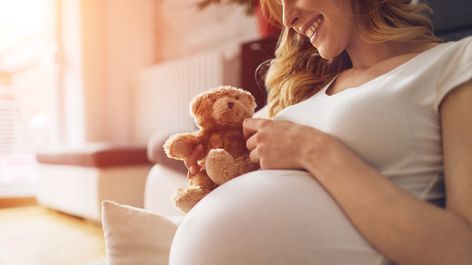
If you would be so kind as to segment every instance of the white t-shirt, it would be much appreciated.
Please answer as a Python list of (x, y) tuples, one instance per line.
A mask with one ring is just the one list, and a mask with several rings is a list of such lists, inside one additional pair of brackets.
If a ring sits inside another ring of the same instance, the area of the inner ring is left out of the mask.
[(430, 200), (445, 198), (443, 179), (443, 163), (440, 114), (438, 108), (442, 100), (449, 91), (468, 80), (472, 77), (472, 36), (459, 41), (443, 43), (419, 54), (413, 58), (390, 71), (360, 86), (347, 89), (330, 96), (325, 93), (329, 84), (309, 99), (284, 109), (276, 116), (276, 120), (287, 120), (317, 128), (338, 138), (369, 163), (400, 187), (405, 189), (421, 199)]

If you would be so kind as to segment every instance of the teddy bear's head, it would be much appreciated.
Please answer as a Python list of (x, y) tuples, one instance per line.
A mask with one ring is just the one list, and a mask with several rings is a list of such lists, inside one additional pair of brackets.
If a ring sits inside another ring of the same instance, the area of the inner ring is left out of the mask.
[(252, 117), (253, 114), (256, 107), (255, 99), (250, 93), (242, 89), (229, 86), (221, 86), (203, 93), (196, 97), (191, 104), (191, 113), (195, 118), (196, 123), (201, 127), (209, 128), (212, 127), (236, 127), (241, 125), (244, 119)]

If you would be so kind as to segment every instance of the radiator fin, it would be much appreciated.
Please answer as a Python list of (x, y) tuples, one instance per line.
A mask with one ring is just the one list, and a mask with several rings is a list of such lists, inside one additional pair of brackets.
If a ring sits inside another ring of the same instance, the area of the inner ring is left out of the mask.
[(167, 133), (184, 132), (194, 130), (195, 126), (189, 111), (189, 104), (193, 97), (205, 90), (221, 85), (228, 85), (239, 86), (240, 66), (239, 54), (233, 48), (233, 52), (218, 50), (204, 53), (174, 61), (162, 63), (143, 70), (138, 73), (135, 81), (133, 115), (133, 142), (146, 143), (151, 135), (155, 133)]

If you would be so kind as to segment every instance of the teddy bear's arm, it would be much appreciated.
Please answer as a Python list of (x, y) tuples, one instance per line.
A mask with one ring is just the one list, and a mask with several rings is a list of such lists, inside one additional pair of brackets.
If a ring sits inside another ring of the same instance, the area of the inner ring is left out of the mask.
[(201, 143), (201, 138), (191, 133), (184, 133), (182, 134), (177, 134), (171, 137), (166, 141), (164, 145), (164, 149), (168, 157), (180, 160), (183, 160), (188, 157), (196, 146)]

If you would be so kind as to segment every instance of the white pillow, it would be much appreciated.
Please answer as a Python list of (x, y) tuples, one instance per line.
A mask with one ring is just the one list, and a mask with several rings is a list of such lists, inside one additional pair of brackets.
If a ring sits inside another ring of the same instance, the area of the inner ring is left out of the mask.
[(107, 255), (109, 265), (167, 265), (168, 263), (171, 242), (177, 228), (178, 218), (167, 218), (143, 209), (133, 207), (119, 204), (111, 201), (102, 201), (102, 224), (104, 232)]

